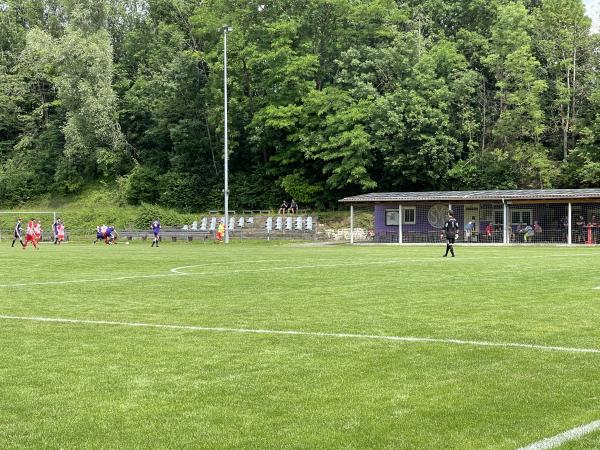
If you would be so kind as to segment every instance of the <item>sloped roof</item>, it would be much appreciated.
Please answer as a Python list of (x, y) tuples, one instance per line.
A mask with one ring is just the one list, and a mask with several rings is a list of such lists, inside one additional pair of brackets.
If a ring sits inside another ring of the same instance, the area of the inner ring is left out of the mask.
[(600, 199), (600, 189), (547, 189), (545, 190), (492, 190), (470, 191), (448, 191), (426, 192), (402, 192), (372, 193), (343, 198), (338, 202), (345, 203), (371, 203), (390, 202), (445, 201), (451, 202), (456, 201), (493, 201), (512, 200), (561, 200), (590, 199)]

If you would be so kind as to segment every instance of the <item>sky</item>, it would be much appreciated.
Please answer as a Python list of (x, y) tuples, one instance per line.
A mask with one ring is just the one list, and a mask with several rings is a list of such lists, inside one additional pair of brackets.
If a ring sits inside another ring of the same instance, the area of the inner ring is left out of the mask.
[(592, 32), (600, 32), (600, 0), (584, 0), (586, 7), (587, 11), (587, 15), (592, 18), (593, 22), (592, 27)]

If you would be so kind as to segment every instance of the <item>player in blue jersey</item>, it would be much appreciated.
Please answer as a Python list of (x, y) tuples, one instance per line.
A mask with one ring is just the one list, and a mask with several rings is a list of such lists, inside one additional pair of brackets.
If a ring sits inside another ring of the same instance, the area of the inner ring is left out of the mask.
[(158, 219), (154, 221), (153, 221), (151, 225), (151, 226), (154, 236), (152, 247), (156, 246), (157, 247), (159, 246), (160, 236), (161, 225), (159, 220)]
[(99, 224), (96, 229), (97, 233), (96, 234), (96, 239), (92, 242), (95, 244), (100, 240), (104, 240), (105, 238), (105, 232), (107, 228), (105, 225), (100, 226)]
[(114, 226), (108, 226), (105, 231), (104, 234), (104, 238), (105, 244), (109, 245), (110, 244), (114, 244), (117, 238), (117, 234)]

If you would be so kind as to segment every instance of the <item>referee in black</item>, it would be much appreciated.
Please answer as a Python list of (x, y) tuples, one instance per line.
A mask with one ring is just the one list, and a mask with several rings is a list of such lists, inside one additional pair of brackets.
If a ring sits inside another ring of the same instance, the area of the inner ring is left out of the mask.
[(14, 228), (14, 232), (13, 239), (11, 247), (14, 247), (16, 241), (19, 240), (21, 244), (21, 246), (25, 246), (24, 245), (22, 238), (22, 219), (18, 218)]
[(454, 216), (453, 211), (449, 210), (448, 213), (448, 218), (444, 225), (444, 232), (446, 240), (446, 253), (442, 256), (447, 257), (449, 251), (452, 257), (455, 257), (454, 249), (453, 247), (455, 240), (458, 236), (458, 224)]

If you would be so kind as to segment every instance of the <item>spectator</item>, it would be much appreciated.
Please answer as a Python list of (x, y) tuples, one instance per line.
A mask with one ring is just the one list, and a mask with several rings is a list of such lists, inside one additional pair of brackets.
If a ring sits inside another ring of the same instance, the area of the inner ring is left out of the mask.
[(598, 235), (599, 233), (598, 228), (600, 225), (597, 218), (595, 214), (592, 214), (592, 218), (591, 218), (589, 226), (593, 227), (592, 228), (592, 232), (593, 242), (594, 244), (598, 243)]
[(517, 226), (516, 233), (516, 241), (519, 242), (524, 242), (525, 232), (525, 225), (522, 223), (521, 223)]
[(576, 225), (575, 232), (575, 242), (578, 243), (583, 243), (584, 241), (585, 222), (582, 215), (581, 217), (581, 215), (577, 217), (575, 224)]
[(542, 228), (538, 221), (534, 221), (533, 229), (534, 235), (534, 241), (536, 242), (540, 242), (542, 238), (543, 229)]
[(535, 235), (535, 233), (533, 227), (528, 224), (523, 228), (522, 227), (523, 238), (523, 242), (527, 243), (528, 242), (532, 242)]
[(280, 206), (279, 210), (278, 211), (279, 214), (284, 214), (286, 213), (288, 209), (288, 205), (286, 200), (284, 200)]
[(298, 206), (294, 199), (292, 199), (289, 208), (289, 212), (292, 214), (296, 214), (298, 209)]
[(465, 241), (468, 242), (472, 242), (472, 237), (474, 229), (475, 217), (473, 216), (471, 220), (467, 223), (466, 223), (464, 228), (465, 234)]
[(489, 222), (485, 229), (485, 234), (488, 241), (491, 242), (493, 241), (494, 226), (492, 222)]
[(563, 217), (563, 218), (560, 223), (560, 227), (562, 236), (562, 240), (565, 242), (567, 241), (568, 233), (569, 222), (568, 217)]

